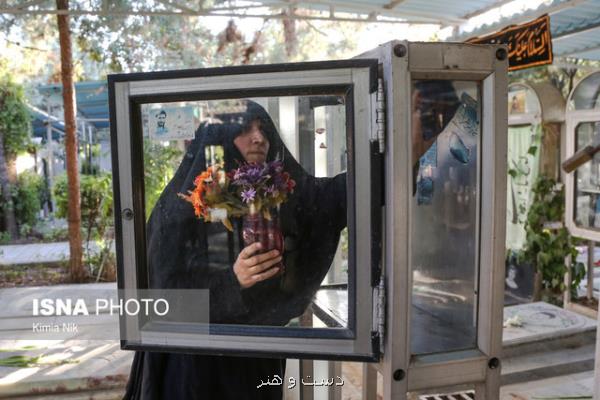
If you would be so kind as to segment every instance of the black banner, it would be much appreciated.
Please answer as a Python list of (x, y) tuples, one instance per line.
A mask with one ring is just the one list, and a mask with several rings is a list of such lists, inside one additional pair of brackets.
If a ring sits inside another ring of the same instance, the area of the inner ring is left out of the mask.
[(468, 43), (481, 44), (505, 44), (508, 46), (509, 62), (509, 71), (517, 70), (540, 65), (551, 64), (553, 59), (549, 16), (546, 14), (533, 21), (517, 26), (510, 26), (500, 31), (487, 36), (474, 38), (467, 40)]

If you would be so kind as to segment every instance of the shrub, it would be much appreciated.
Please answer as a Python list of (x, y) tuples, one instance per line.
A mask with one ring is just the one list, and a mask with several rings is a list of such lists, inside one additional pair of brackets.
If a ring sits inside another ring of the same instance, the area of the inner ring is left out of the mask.
[[(518, 262), (534, 265), (537, 275), (537, 287), (534, 297), (534, 301), (542, 300), (560, 304), (563, 291), (569, 290), (576, 294), (576, 289), (585, 274), (585, 269), (582, 263), (576, 262), (578, 252), (574, 246), (573, 239), (564, 225), (564, 187), (556, 183), (553, 179), (543, 176), (539, 176), (532, 189), (534, 198), (528, 213), (525, 227), (526, 233), (526, 242), (524, 248), (518, 255)], [(567, 270), (565, 260), (566, 256), (571, 256), (572, 279), (568, 287), (564, 282), (564, 276)]]
[(17, 222), (22, 232), (24, 230), (23, 226), (26, 225), (30, 227), (34, 225), (37, 219), (44, 197), (45, 189), (44, 178), (35, 173), (27, 171), (22, 173), (18, 176), (17, 183), (13, 196), (13, 200)]
[(144, 167), (145, 207), (146, 218), (148, 219), (158, 199), (171, 178), (180, 162), (180, 158), (182, 153), (180, 149), (170, 146), (165, 146), (158, 142), (154, 142), (148, 139), (144, 139)]
[[(80, 200), (82, 224), (87, 232), (87, 241), (91, 238), (102, 238), (107, 227), (112, 225), (113, 211), (112, 179), (110, 174), (100, 174), (98, 175), (81, 175), (80, 184)], [(68, 212), (68, 187), (66, 174), (56, 179), (54, 190), (57, 209), (55, 216), (65, 218)]]

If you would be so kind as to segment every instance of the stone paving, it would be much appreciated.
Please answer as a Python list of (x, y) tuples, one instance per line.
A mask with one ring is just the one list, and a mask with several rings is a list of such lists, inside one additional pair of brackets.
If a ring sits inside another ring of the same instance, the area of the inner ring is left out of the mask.
[[(13, 265), (21, 265), (42, 264), (46, 263), (50, 264), (68, 260), (70, 253), (68, 242), (56, 242), (52, 243), (40, 243), (13, 245), (4, 245), (0, 246), (0, 266)], [(90, 250), (94, 252), (98, 251), (99, 247), (95, 242), (90, 242)]]
[[(96, 398), (116, 399), (122, 397), (134, 352), (121, 350), (117, 340), (80, 340), (76, 338), (65, 340), (29, 340), (18, 333), (31, 328), (31, 315), (12, 315), (7, 308), (9, 298), (23, 300), (43, 293), (47, 294), (59, 290), (71, 290), (91, 296), (98, 290), (108, 293), (116, 290), (116, 283), (61, 285), (46, 287), (31, 287), (0, 289), (0, 360), (15, 356), (22, 356), (37, 361), (29, 366), (20, 368), (0, 366), (0, 399), (20, 396), (44, 400), (89, 398), (88, 394)], [(505, 346), (517, 345), (529, 341), (541, 341), (559, 335), (567, 335), (595, 331), (595, 321), (545, 303), (533, 303), (505, 308), (504, 320), (512, 318), (522, 322), (521, 326), (509, 326), (504, 329)], [(569, 375), (504, 386), (501, 392), (501, 399), (521, 400), (552, 395), (579, 396), (592, 394), (593, 370)], [(0, 266), (52, 263), (67, 260), (69, 255), (69, 242), (0, 246)], [(342, 394), (344, 400), (361, 399), (362, 363), (344, 363), (342, 370), (345, 383)], [(116, 329), (116, 319), (87, 318), (86, 323), (81, 324), (90, 329)]]
[[(50, 287), (29, 287), (0, 289), (0, 302), (3, 306), (0, 310), (0, 362), (18, 355), (32, 364), (19, 367), (0, 366), (0, 398), (10, 398), (18, 396), (58, 395), (70, 392), (83, 392), (87, 391), (121, 393), (126, 382), (134, 352), (120, 350), (119, 340), (84, 340), (69, 335), (69, 339), (59, 340), (47, 340), (48, 335), (40, 334), (41, 339), (35, 340), (31, 325), (37, 320), (43, 320), (43, 317), (32, 317), (31, 307), (16, 307), (12, 304), (29, 304), (32, 298), (52, 297), (54, 292), (66, 297), (74, 296), (85, 299), (86, 303), (95, 297), (100, 298), (116, 296), (116, 283), (101, 283), (97, 284), (58, 285)], [(94, 338), (102, 338), (103, 333), (110, 330), (118, 332), (118, 318), (91, 315), (74, 317), (82, 332), (95, 332)]]
[[(13, 356), (21, 356), (35, 360), (31, 365), (18, 368), (5, 366), (0, 366), (0, 398), (12, 398), (18, 396), (49, 399), (55, 398), (85, 398), (85, 393), (93, 393), (94, 398), (120, 398), (126, 383), (133, 355), (132, 351), (121, 351), (117, 340), (30, 340), (22, 339), (26, 335), (18, 333), (31, 328), (31, 315), (17, 315), (5, 307), (0, 309), (0, 360)], [(505, 317), (514, 317), (518, 314), (523, 322), (521, 327), (512, 327), (505, 329), (505, 342), (513, 344), (531, 338), (535, 340), (547, 339), (553, 335), (573, 334), (594, 329), (592, 320), (544, 303), (534, 303), (505, 309)], [(592, 372), (507, 386), (502, 388), (502, 399), (514, 399), (521, 400), (548, 394), (583, 395), (590, 393)], [(11, 299), (22, 302), (41, 293), (48, 295), (53, 291), (64, 290), (74, 291), (83, 296), (93, 296), (97, 293), (110, 293), (116, 290), (116, 283), (103, 283), (99, 284), (63, 285), (48, 287), (33, 287), (0, 289), (0, 302), (4, 307)], [(342, 394), (343, 400), (360, 399), (362, 369), (360, 363), (345, 363), (342, 370), (345, 383)], [(116, 329), (117, 320), (82, 315), (82, 324), (96, 330)], [(84, 397), (72, 397), (77, 393)]]

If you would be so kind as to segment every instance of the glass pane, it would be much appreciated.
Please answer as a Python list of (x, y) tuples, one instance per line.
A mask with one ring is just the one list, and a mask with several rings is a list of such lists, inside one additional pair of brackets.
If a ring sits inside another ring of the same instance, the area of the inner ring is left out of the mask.
[(461, 81), (421, 80), (412, 83), (413, 116), (412, 120), (413, 160), (419, 160), (414, 167), (413, 194), (411, 207), (412, 223), (412, 263), (413, 273), (411, 335), (411, 349), (413, 354), (424, 354), (476, 347), (477, 299), (479, 191), (480, 101), (480, 88), (478, 83)]
[(536, 114), (540, 112), (539, 107), (539, 102), (534, 91), (523, 85), (514, 84), (509, 87), (508, 100), (508, 109), (509, 115), (528, 114)]
[[(574, 216), (576, 225), (583, 228), (600, 230), (600, 154), (596, 153), (593, 159), (579, 167), (575, 172), (575, 201)], [(600, 141), (600, 122), (586, 122), (578, 125), (576, 129), (576, 152), (588, 145), (592, 145)]]
[(580, 110), (600, 108), (600, 73), (593, 73), (578, 84), (573, 93), (568, 106), (570, 110)]
[(208, 289), (210, 298), (210, 320), (212, 324), (223, 324), (289, 327), (292, 333), (296, 327), (347, 328), (350, 311), (348, 304), (348, 247), (346, 197), (347, 139), (346, 94), (334, 92), (320, 95), (237, 98), (145, 104), (141, 106), (141, 128), (144, 138), (144, 160), (148, 281), (151, 288), (183, 288)]
[(510, 172), (507, 177), (507, 195), (506, 248), (517, 251), (523, 248), (526, 236), (525, 225), (529, 208), (533, 198), (532, 188), (538, 176), (540, 159), (540, 151), (531, 152), (532, 146), (539, 150), (539, 135), (535, 131), (539, 131), (539, 127), (530, 125), (508, 126), (507, 157), (508, 168)]

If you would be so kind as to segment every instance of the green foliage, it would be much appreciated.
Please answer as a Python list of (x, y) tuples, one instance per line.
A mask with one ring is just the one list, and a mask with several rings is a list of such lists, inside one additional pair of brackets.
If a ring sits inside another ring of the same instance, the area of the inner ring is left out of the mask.
[(43, 232), (42, 237), (43, 241), (46, 242), (57, 242), (64, 241), (68, 240), (69, 236), (67, 228), (55, 228), (48, 231)]
[[(112, 234), (111, 227), (113, 223), (113, 202), (112, 179), (110, 174), (99, 174), (97, 175), (81, 175), (80, 186), (82, 226), (85, 243), (84, 262), (87, 267), (90, 276), (97, 276), (97, 281), (103, 276), (107, 276), (106, 280), (114, 280), (114, 273), (116, 262), (112, 248)], [(55, 183), (55, 192), (58, 217), (66, 217), (68, 210), (67, 187), (67, 178), (63, 174)], [(99, 246), (98, 251), (94, 251), (92, 240)]]
[(98, 251), (91, 251), (89, 246), (85, 254), (85, 263), (88, 267), (90, 276), (96, 276), (96, 281), (104, 280), (105, 281), (114, 281), (116, 278), (116, 257), (112, 247), (113, 241), (111, 237), (109, 240), (101, 240), (96, 242), (98, 245)]
[(0, 231), (0, 244), (6, 244), (10, 243), (11, 239), (11, 236), (9, 232), (4, 231)]
[[(81, 212), (82, 224), (88, 232), (88, 236), (94, 238), (102, 237), (106, 228), (112, 224), (113, 201), (112, 192), (112, 179), (110, 174), (100, 174), (98, 175), (81, 175), (80, 180)], [(54, 193), (57, 207), (56, 216), (60, 218), (66, 218), (68, 211), (68, 186), (66, 174), (56, 178), (54, 189)]]
[[(12, 198), (12, 207), (15, 213), (16, 220), (19, 227), (19, 232), (21, 236), (26, 236), (31, 232), (31, 228), (36, 222), (46, 192), (43, 178), (32, 172), (27, 171), (22, 173), (18, 176), (16, 185), (11, 186)], [(4, 202), (0, 201), (0, 215), (4, 212), (5, 208)]]
[(19, 152), (26, 151), (30, 144), (31, 118), (26, 105), (23, 87), (12, 82), (10, 78), (6, 77), (0, 78), (0, 133), (4, 138), (4, 149), (6, 158), (15, 158)]
[(526, 233), (526, 242), (524, 248), (518, 255), (518, 263), (528, 263), (534, 266), (535, 270), (542, 274), (543, 295), (549, 300), (556, 302), (566, 288), (564, 282), (564, 276), (566, 272), (565, 257), (571, 256), (572, 279), (569, 290), (574, 291), (585, 274), (584, 264), (574, 262), (578, 254), (571, 237), (563, 222), (564, 214), (564, 187), (557, 188), (557, 183), (553, 179), (543, 176), (539, 176), (532, 189), (534, 197), (528, 213), (525, 227)]
[(4, 367), (21, 368), (27, 368), (40, 366), (47, 365), (58, 365), (78, 363), (80, 360), (72, 359), (61, 359), (53, 361), (48, 360), (44, 354), (38, 356), (16, 355), (11, 356), (6, 358), (0, 358), (0, 366)]
[[(227, 34), (228, 21), (223, 21), (222, 28), (215, 27), (211, 18), (175, 15), (132, 15), (86, 16), (71, 18), (70, 26), (72, 33), (75, 76), (77, 81), (103, 79), (107, 73), (225, 66), (244, 63), (251, 64), (347, 58), (356, 55), (357, 40), (370, 24), (333, 21), (305, 21), (294, 18), (264, 18), (262, 24), (255, 21), (237, 20), (238, 30), (235, 35)], [(40, 83), (60, 82), (60, 62), (55, 15), (0, 14), (0, 26), (6, 37), (5, 68), (0, 68), (18, 73), (20, 81)], [(156, 8), (157, 1), (137, 0), (112, 0), (105, 3), (108, 11), (145, 10)], [(70, 0), (71, 7), (76, 9), (89, 8), (93, 2), (85, 0)], [(177, 3), (194, 9), (198, 7), (198, 0), (178, 0)], [(219, 0), (203, 2), (203, 7), (209, 8), (215, 5), (223, 6), (226, 2)], [(286, 6), (282, 12), (291, 13)], [(298, 16), (307, 12), (297, 10)], [(251, 33), (248, 26), (256, 26)], [(4, 56), (0, 55), (0, 65)]]
[(164, 146), (159, 142), (155, 142), (145, 138), (144, 143), (144, 176), (146, 212), (146, 218), (150, 218), (149, 217), (153, 208), (165, 187), (173, 175), (175, 170), (179, 163), (182, 152), (177, 148), (170, 146)]
[[(97, 163), (100, 157), (100, 149), (101, 147), (98, 143), (93, 145), (87, 145), (84, 147), (85, 151), (80, 151), (81, 169), (81, 174), (92, 175), (96, 175), (100, 173), (100, 167)], [(91, 152), (91, 158), (89, 157)]]
[(45, 195), (45, 185), (43, 177), (33, 172), (27, 171), (19, 174), (13, 197), (13, 202), (18, 225), (20, 226), (21, 235), (28, 235), (27, 227), (29, 227), (28, 232), (35, 223)]
[(34, 357), (22, 355), (15, 355), (9, 357), (0, 359), (0, 366), (4, 367), (23, 368), (27, 368), (37, 366), (40, 358), (39, 356)]

